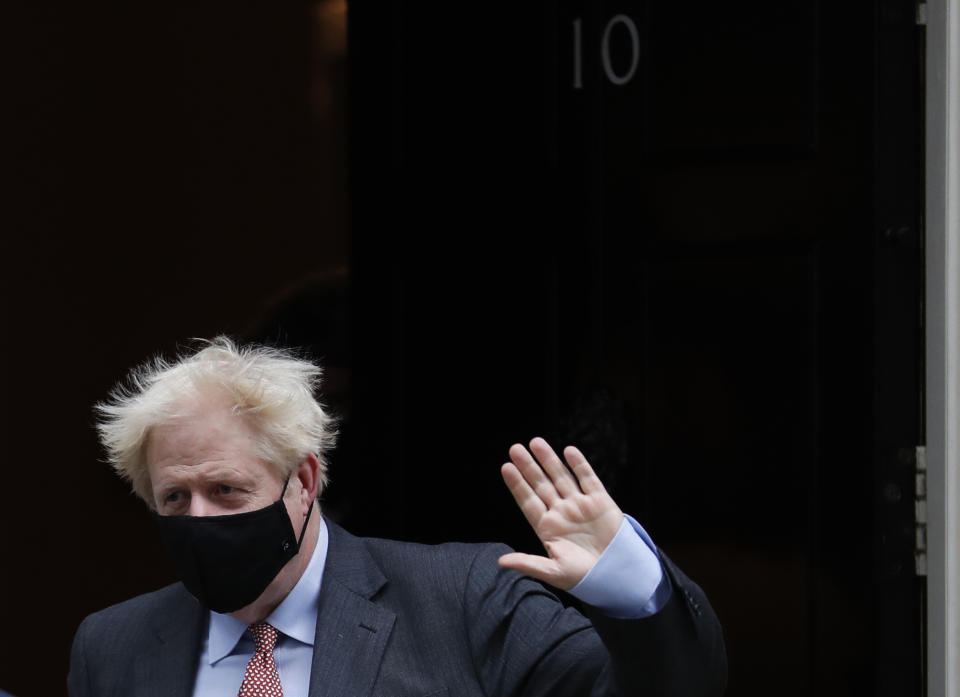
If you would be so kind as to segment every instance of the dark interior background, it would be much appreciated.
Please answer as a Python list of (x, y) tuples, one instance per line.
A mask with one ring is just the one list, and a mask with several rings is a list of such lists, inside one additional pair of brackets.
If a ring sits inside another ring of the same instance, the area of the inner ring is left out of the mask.
[(6, 467), (0, 619), (9, 630), (0, 641), (0, 687), (22, 697), (63, 693), (71, 637), (85, 614), (172, 581), (145, 510), (103, 463), (92, 428), (92, 407), (132, 365), (217, 333), (303, 348), (327, 366), (325, 400), (343, 421), (324, 510), (354, 532), (424, 541), (499, 539), (529, 551), (537, 545), (498, 477), (509, 444), (536, 436), (581, 445), (621, 504), (708, 593), (726, 629), (733, 695), (922, 695), (923, 579), (914, 575), (913, 448), (922, 441), (920, 148), (922, 40), (910, 1), (826, 5), (810, 0), (741, 7), (714, 3), (546, 2), (508, 5), (316, 2), (167, 8), (46, 3), (23, 12), (15, 64), (11, 223), (3, 236), (4, 432)]

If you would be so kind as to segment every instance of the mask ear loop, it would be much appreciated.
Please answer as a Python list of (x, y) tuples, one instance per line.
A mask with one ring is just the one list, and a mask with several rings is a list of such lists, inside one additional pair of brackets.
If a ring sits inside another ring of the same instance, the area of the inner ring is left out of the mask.
[(307, 515), (304, 521), (303, 525), (297, 544), (299, 549), (306, 531), (307, 525), (309, 521), (312, 511), (314, 507), (314, 502), (311, 502)]
[[(297, 542), (297, 548), (299, 549), (305, 534), (308, 523), (314, 506), (312, 501), (303, 524), (302, 529)], [(288, 486), (290, 478), (290, 475), (288, 475), (281, 493), (280, 501), (282, 501)]]

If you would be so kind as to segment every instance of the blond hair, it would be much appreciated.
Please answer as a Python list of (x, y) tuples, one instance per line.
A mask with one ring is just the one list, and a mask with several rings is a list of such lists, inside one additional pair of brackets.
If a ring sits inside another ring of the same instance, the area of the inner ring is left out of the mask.
[(258, 345), (238, 346), (226, 336), (203, 342), (199, 350), (179, 355), (172, 363), (159, 357), (132, 370), (125, 381), (116, 386), (107, 400), (94, 406), (99, 418), (96, 428), (111, 465), (122, 478), (130, 482), (134, 492), (150, 506), (154, 506), (150, 479), (145, 456), (146, 443), (152, 428), (188, 416), (191, 409), (211, 397), (225, 396), (233, 413), (245, 419), (254, 433), (256, 455), (276, 469), (281, 477), (289, 476), (308, 453), (315, 453), (320, 463), (318, 495), (327, 483), (326, 453), (334, 446), (336, 435), (333, 421), (314, 396), (322, 374), (319, 366), (286, 350)]

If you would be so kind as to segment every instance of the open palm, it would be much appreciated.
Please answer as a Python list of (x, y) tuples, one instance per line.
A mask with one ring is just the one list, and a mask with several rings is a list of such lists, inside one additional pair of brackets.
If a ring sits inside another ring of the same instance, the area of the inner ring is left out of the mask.
[(564, 449), (566, 465), (543, 438), (533, 438), (529, 451), (520, 444), (513, 445), (509, 452), (511, 461), (502, 466), (501, 473), (508, 488), (545, 548), (548, 557), (518, 553), (503, 555), (498, 563), (564, 590), (572, 588), (583, 579), (615, 536), (623, 520), (623, 513), (609, 495), (583, 454), (572, 445)]

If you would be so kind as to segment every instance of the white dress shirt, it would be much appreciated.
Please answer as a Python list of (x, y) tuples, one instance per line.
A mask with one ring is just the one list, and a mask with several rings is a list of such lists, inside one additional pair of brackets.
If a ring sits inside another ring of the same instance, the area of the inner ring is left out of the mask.
[[(298, 582), (287, 596), (265, 620), (278, 630), (278, 640), (274, 651), (275, 661), (285, 697), (306, 697), (308, 693), (316, 629), (319, 596), (329, 541), (327, 525), (321, 516), (318, 539), (309, 563)], [(247, 665), (254, 652), (254, 643), (245, 623), (230, 616), (210, 611), (209, 616), (209, 628), (202, 647), (194, 692), (194, 697), (234, 697), (239, 692)]]

